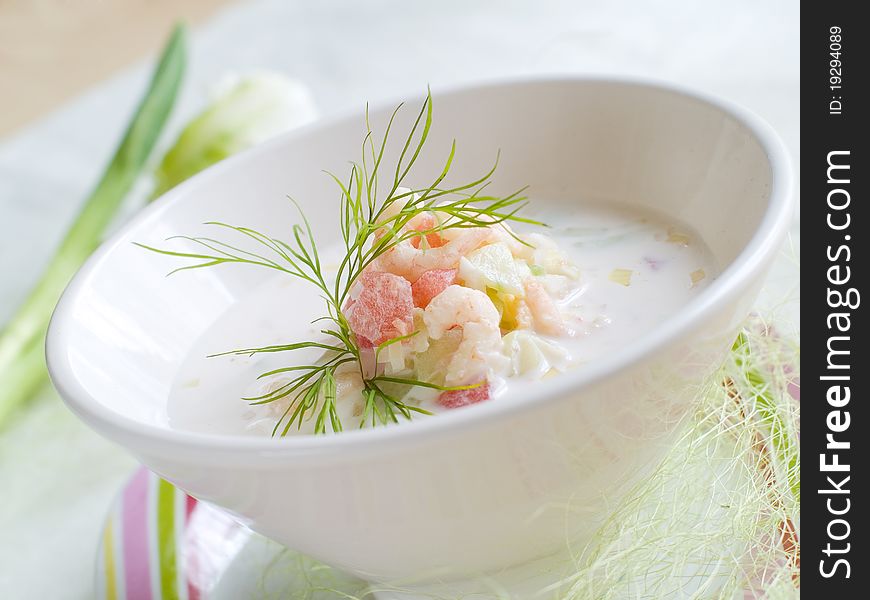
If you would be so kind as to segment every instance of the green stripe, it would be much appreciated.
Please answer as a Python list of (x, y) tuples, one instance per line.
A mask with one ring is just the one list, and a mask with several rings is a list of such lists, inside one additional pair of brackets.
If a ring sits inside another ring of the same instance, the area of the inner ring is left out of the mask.
[(114, 534), (113, 519), (111, 516), (107, 521), (104, 531), (103, 545), (105, 570), (106, 600), (117, 600), (116, 577), (114, 558)]
[(158, 483), (157, 506), (157, 530), (160, 577), (160, 585), (162, 600), (178, 600), (179, 596), (177, 586), (177, 558), (175, 534), (175, 488), (165, 480), (159, 479)]

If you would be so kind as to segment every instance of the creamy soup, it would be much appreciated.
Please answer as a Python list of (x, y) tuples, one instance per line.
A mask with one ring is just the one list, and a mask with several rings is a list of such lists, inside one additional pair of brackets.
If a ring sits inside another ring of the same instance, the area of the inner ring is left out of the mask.
[[(526, 253), (532, 275), (522, 271), (558, 308), (559, 324), (555, 328), (533, 313), (530, 325), (522, 326), (523, 312), (508, 316), (511, 294), (497, 296), (479, 280), (481, 272), (465, 261), (451, 280), (488, 291), (499, 311), (501, 344), (489, 355), (473, 350), (486, 358), (486, 401), (497, 402), (510, 398), (531, 381), (549, 378), (619, 351), (678, 312), (717, 277), (717, 267), (708, 248), (695, 233), (683, 225), (654, 214), (612, 207), (578, 205), (570, 214), (541, 211), (531, 215), (551, 225), (550, 229), (534, 229), (553, 241), (568, 262), (551, 268), (531, 250), (515, 248), (514, 253)], [(171, 427), (190, 431), (268, 436), (287, 406), (288, 398), (257, 406), (242, 399), (258, 396), (288, 381), (283, 374), (257, 379), (261, 374), (292, 365), (311, 364), (323, 358), (318, 352), (302, 351), (207, 357), (230, 350), (292, 343), (301, 340), (321, 339), (322, 323), (310, 323), (324, 313), (323, 301), (312, 286), (288, 276), (276, 275), (231, 307), (196, 342), (180, 368), (169, 399), (168, 410)], [(359, 426), (361, 407), (359, 388), (350, 380), (356, 373), (349, 373), (347, 380), (337, 375), (337, 409), (346, 430)], [(454, 409), (438, 389), (415, 387), (407, 391), (405, 401), (433, 413)], [(472, 360), (449, 363), (450, 356), (460, 352), (453, 347), (436, 367), (457, 376), (448, 385), (462, 384), (478, 375), (460, 373)], [(436, 311), (437, 295), (425, 310), (417, 309), (419, 321), (431, 329), (440, 327), (423, 313)], [(310, 433), (314, 425), (308, 420), (287, 433)], [(455, 336), (448, 322), (441, 340)], [(433, 333), (427, 347), (441, 343)], [(455, 287), (443, 296), (462, 295)], [(516, 227), (518, 234), (533, 230), (528, 227)], [(532, 305), (530, 288), (526, 287), (527, 301)], [(339, 255), (325, 252), (326, 261)], [(412, 338), (405, 346), (422, 343)], [(433, 418), (424, 414), (413, 419)], [(476, 391), (467, 394), (480, 399)], [(477, 293), (475, 301), (486, 296)]]

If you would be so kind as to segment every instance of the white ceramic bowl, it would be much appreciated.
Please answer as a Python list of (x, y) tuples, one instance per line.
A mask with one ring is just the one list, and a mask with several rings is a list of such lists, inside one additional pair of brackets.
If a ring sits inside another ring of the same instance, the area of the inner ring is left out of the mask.
[[(323, 244), (338, 239), (335, 189), (322, 170), (345, 173), (348, 160), (358, 158), (364, 127), (362, 114), (309, 126), (217, 165), (168, 193), (107, 242), (77, 274), (57, 307), (48, 336), (47, 353), (52, 379), (71, 409), (98, 432), (126, 448), (150, 468), (193, 495), (225, 508), (256, 530), (298, 550), (373, 581), (402, 581), (413, 591), (438, 589), (439, 582), (454, 580), (456, 590), (481, 573), (511, 588), (517, 565), (567, 554), (568, 543), (582, 545), (607, 509), (663, 453), (703, 379), (716, 367), (749, 309), (785, 233), (790, 213), (790, 171), (784, 149), (771, 128), (743, 109), (681, 89), (633, 81), (563, 78), (513, 81), (434, 93), (434, 129), (416, 175), (422, 182), (440, 170), (452, 137), (459, 139), (455, 176), (464, 180), (485, 170), (501, 148), (496, 192), (528, 185), (533, 200), (570, 206), (585, 201), (628, 203), (673, 215), (700, 233), (724, 268), (722, 275), (686, 308), (631, 345), (576, 372), (541, 382), (525, 399), (485, 403), (407, 425), (324, 437), (248, 438), (190, 433), (168, 428), (166, 402), (173, 376), (193, 343), (216, 318), (270, 273), (252, 268), (234, 267), (196, 271), (166, 279), (170, 263), (130, 242), (159, 243), (170, 235), (197, 232), (206, 219), (242, 223), (283, 236), (295, 217), (285, 195), (300, 200)], [(399, 118), (395, 131), (407, 132), (418, 103), (412, 102)], [(393, 104), (372, 111), (373, 128), (381, 132)], [(402, 136), (396, 135), (387, 155), (394, 158)]]

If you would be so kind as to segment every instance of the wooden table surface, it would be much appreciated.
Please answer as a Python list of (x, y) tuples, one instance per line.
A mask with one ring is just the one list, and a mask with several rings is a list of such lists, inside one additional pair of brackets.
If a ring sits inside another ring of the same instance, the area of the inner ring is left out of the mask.
[(231, 0), (0, 0), (0, 136), (14, 131), (53, 109), (93, 84), (106, 78), (119, 69), (157, 50), (162, 42), (162, 37), (174, 21), (180, 19), (193, 23), (203, 20)]

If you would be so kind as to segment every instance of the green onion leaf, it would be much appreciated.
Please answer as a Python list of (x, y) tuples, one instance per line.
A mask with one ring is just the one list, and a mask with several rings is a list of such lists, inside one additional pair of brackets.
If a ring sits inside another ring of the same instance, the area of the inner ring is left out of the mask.
[(175, 29), (164, 49), (147, 91), (129, 125), (119, 146), (100, 180), (83, 207), (33, 291), (7, 324), (0, 331), (0, 395), (0, 427), (17, 406), (30, 398), (47, 379), (43, 356), (44, 339), (51, 314), (63, 290), (76, 271), (99, 245), (106, 229), (114, 217), (122, 201), (133, 185), (151, 153), (175, 102), (185, 66), (185, 28), (179, 24)]

